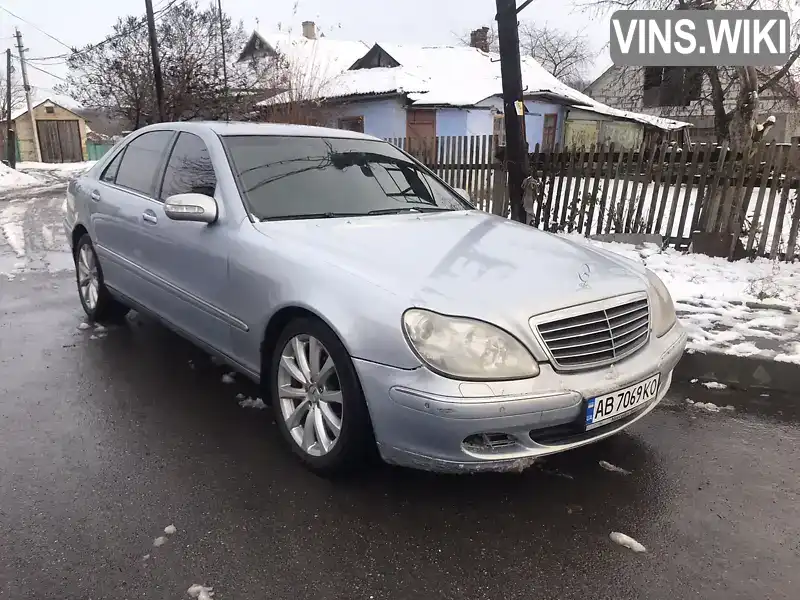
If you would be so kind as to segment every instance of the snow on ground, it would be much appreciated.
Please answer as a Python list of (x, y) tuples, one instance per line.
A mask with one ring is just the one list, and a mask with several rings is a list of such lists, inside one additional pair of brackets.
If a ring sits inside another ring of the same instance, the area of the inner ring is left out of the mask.
[[(0, 232), (17, 257), (21, 258), (25, 256), (25, 244), (23, 224), (23, 218), (27, 210), (26, 204), (17, 203), (8, 203), (0, 209)], [(0, 163), (0, 168), (5, 166)]]
[(1, 163), (0, 164), (0, 192), (17, 189), (42, 185), (40, 180), (25, 173), (14, 170)]
[(261, 410), (267, 409), (267, 406), (260, 397), (254, 399), (249, 397), (239, 401), (239, 405), (244, 408), (255, 408)]
[(608, 471), (617, 473), (630, 476), (631, 472), (627, 470), (612, 464), (606, 461), (599, 461), (599, 466)]
[(630, 549), (637, 553), (642, 553), (646, 552), (646, 548), (640, 543), (638, 541), (627, 535), (619, 532), (612, 532), (609, 536), (612, 541), (622, 546)]
[(213, 588), (198, 584), (194, 584), (187, 590), (187, 594), (192, 598), (199, 600), (210, 600), (214, 597)]
[(11, 168), (4, 164), (0, 163), (0, 192), (7, 190), (14, 189), (36, 186), (41, 184), (40, 180), (30, 175)]
[(604, 249), (646, 266), (662, 279), (672, 294), (678, 314), (689, 335), (688, 351), (714, 351), (741, 356), (757, 355), (784, 361), (800, 363), (800, 313), (796, 309), (800, 304), (800, 265), (760, 259), (729, 262), (725, 259), (696, 254), (685, 254), (671, 248), (664, 250), (653, 244), (639, 246), (590, 240), (579, 234), (562, 234), (569, 239)]
[[(687, 238), (691, 235), (693, 217), (697, 201), (698, 189), (694, 185), (688, 194), (686, 186), (665, 185), (650, 182), (645, 189), (642, 183), (637, 186), (635, 200), (631, 206), (634, 183), (629, 181), (626, 190), (624, 181), (617, 182), (616, 190), (611, 179), (608, 183), (607, 203), (609, 208), (602, 215), (599, 206), (593, 211), (590, 231), (595, 234), (599, 225), (602, 233), (615, 233), (615, 217), (635, 224), (637, 213), (643, 230), (647, 224), (652, 224), (652, 232), (667, 236)], [(789, 239), (793, 212), (791, 205), (786, 208), (779, 228), (778, 225), (780, 191), (774, 195), (769, 189), (756, 187), (752, 191), (746, 217), (749, 222), (753, 222), (759, 196), (763, 199), (756, 224), (757, 232), (755, 245), (761, 241), (762, 231), (766, 236), (766, 251), (770, 250), (776, 229), (780, 234), (783, 245)], [(554, 216), (553, 220), (560, 220), (565, 202), (568, 207), (566, 212), (567, 222), (572, 222), (575, 229), (581, 223), (580, 214), (584, 196), (591, 198), (596, 189), (596, 198), (602, 198), (606, 181), (593, 178), (583, 178), (577, 190), (575, 178), (554, 177), (551, 207), (558, 207), (558, 219)], [(591, 209), (587, 206), (583, 219), (585, 232)], [(767, 214), (771, 199), (773, 208), (767, 222)], [(567, 187), (570, 183), (569, 197), (567, 197)]]
[(30, 170), (45, 171), (53, 171), (74, 174), (86, 171), (94, 165), (98, 161), (88, 161), (69, 163), (45, 163), (24, 161), (17, 163), (17, 169), (24, 171)]

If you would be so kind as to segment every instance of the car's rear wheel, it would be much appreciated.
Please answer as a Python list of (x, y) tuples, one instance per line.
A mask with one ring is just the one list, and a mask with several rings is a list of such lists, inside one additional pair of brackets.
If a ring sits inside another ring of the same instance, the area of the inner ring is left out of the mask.
[(89, 319), (96, 322), (113, 322), (121, 320), (130, 310), (113, 297), (105, 286), (102, 270), (89, 235), (85, 234), (80, 239), (75, 249), (76, 278), (79, 296), (83, 308)]
[(334, 332), (322, 322), (311, 318), (298, 318), (289, 323), (278, 337), (271, 363), (269, 384), (277, 423), (282, 435), (293, 451), (309, 468), (321, 474), (331, 475), (349, 471), (362, 465), (374, 452), (373, 432), (362, 390), (350, 356)]

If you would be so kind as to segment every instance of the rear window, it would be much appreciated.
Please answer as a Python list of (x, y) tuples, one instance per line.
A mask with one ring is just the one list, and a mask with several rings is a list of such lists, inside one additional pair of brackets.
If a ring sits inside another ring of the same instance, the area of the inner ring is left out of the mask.
[(236, 178), (251, 213), (259, 220), (327, 216), (363, 215), (409, 209), (428, 210), (462, 210), (472, 208), (420, 165), (391, 145), (380, 141), (310, 137), (250, 136), (225, 136), (223, 140)]

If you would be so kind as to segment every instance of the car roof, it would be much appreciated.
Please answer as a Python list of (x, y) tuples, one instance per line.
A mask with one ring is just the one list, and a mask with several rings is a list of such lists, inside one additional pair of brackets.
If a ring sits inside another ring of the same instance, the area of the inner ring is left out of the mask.
[(193, 121), (189, 122), (179, 122), (159, 123), (137, 130), (139, 132), (155, 129), (172, 129), (190, 132), (211, 131), (221, 136), (245, 136), (250, 135), (292, 137), (320, 137), (382, 141), (378, 138), (352, 131), (338, 129), (287, 124), (267, 123), (232, 122), (202, 121)]

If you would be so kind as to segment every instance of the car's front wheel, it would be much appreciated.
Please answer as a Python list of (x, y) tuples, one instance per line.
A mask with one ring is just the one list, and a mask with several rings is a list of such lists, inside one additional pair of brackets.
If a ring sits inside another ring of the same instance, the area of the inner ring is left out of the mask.
[(374, 452), (373, 432), (366, 404), (356, 372), (349, 354), (334, 332), (321, 321), (311, 318), (298, 318), (289, 323), (278, 338), (271, 362), (269, 382), (277, 424), (283, 436), (294, 452), (311, 469), (321, 474), (332, 475), (361, 466)]
[(89, 234), (83, 234), (75, 248), (75, 260), (77, 287), (82, 306), (89, 319), (96, 322), (114, 322), (123, 318), (130, 310), (113, 297), (105, 285), (102, 271)]

